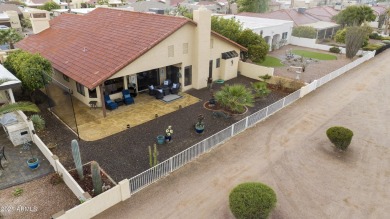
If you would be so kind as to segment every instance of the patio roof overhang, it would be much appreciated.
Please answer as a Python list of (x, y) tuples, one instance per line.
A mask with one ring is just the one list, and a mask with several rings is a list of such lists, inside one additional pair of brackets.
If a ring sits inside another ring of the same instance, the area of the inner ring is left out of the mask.
[(6, 90), (11, 88), (17, 88), (21, 86), (21, 81), (17, 78), (2, 65), (0, 65), (0, 79), (10, 79), (10, 81), (4, 82), (4, 83), (0, 85), (0, 90)]

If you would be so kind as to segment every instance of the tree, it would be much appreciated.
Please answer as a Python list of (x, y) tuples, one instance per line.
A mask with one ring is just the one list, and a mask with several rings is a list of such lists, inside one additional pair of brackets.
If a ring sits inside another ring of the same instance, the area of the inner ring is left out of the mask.
[(32, 26), (30, 19), (26, 18), (23, 18), (19, 21), (21, 21), (21, 25), (23, 29), (30, 28), (31, 30)]
[(23, 51), (17, 51), (10, 54), (5, 61), (4, 66), (12, 73), (16, 75), (22, 82), (22, 87), (28, 91), (32, 94), (36, 89), (44, 88), (45, 84), (50, 83), (50, 79), (47, 75), (51, 76), (52, 68), (51, 64), (49, 61), (38, 54), (33, 54)]
[(269, 49), (269, 46), (261, 36), (255, 33), (251, 30), (249, 29), (245, 29), (245, 30), (241, 32), (237, 41), (237, 43), (238, 43), (248, 48), (248, 52), (243, 52), (245, 57), (246, 56), (254, 62), (260, 62), (264, 61)]
[(249, 182), (240, 184), (234, 188), (231, 192), (229, 196), (229, 206), (234, 216), (238, 219), (257, 218), (262, 219), (267, 218), (270, 213), (275, 206), (277, 201), (276, 195), (272, 188), (264, 184), (256, 182)]
[(37, 8), (48, 11), (51, 11), (55, 9), (60, 9), (61, 7), (60, 5), (53, 1), (48, 1), (50, 2), (47, 2), (43, 5)]
[(363, 28), (359, 27), (348, 27), (346, 33), (345, 41), (346, 45), (346, 57), (351, 59), (356, 55), (358, 51), (363, 45), (366, 35), (366, 34)]
[(98, 0), (97, 3), (99, 5), (109, 5), (109, 0)]
[(226, 85), (222, 87), (219, 91), (215, 93), (215, 98), (216, 100), (221, 106), (226, 108), (234, 113), (241, 113), (245, 112), (245, 110), (246, 106), (250, 106), (252, 107), (254, 103), (254, 99), (253, 95), (250, 90), (245, 87), (244, 85), (240, 84), (236, 84), (234, 85)]
[(14, 49), (14, 44), (24, 38), (23, 37), (21, 34), (19, 34), (15, 29), (9, 28), (11, 29), (1, 30), (0, 33), (0, 44), (8, 44), (10, 48), (10, 49)]
[(315, 28), (308, 26), (297, 26), (299, 27), (294, 27), (292, 32), (292, 36), (305, 38), (314, 39), (317, 37), (317, 32)]
[(216, 32), (238, 43), (238, 38), (242, 31), (242, 26), (240, 22), (235, 20), (234, 18), (226, 19), (223, 18), (218, 16), (212, 16), (211, 21), (211, 29)]
[(262, 13), (267, 12), (269, 8), (268, 3), (269, 5), (269, 0), (237, 0), (237, 1), (239, 8), (239, 12), (247, 12)]
[(229, 19), (225, 19), (214, 15), (211, 19), (211, 29), (216, 32), (243, 46), (248, 48), (248, 52), (243, 52), (244, 58), (249, 58), (255, 62), (260, 62), (264, 60), (269, 49), (269, 46), (261, 36), (253, 32), (252, 30), (248, 29), (243, 30), (241, 23), (233, 18)]
[[(35, 112), (39, 112), (39, 108), (34, 104), (30, 102), (19, 102), (15, 103), (5, 104), (1, 106), (0, 107), (0, 115), (20, 110), (23, 111)], [(8, 81), (12, 81), (9, 79), (0, 79), (0, 85)]]
[(370, 7), (365, 5), (361, 5), (357, 6), (358, 5), (352, 5), (354, 6), (349, 6), (333, 17), (333, 21), (334, 20), (343, 27), (346, 26), (359, 26), (365, 22), (366, 21), (368, 22), (373, 21), (377, 18), (373, 11)]

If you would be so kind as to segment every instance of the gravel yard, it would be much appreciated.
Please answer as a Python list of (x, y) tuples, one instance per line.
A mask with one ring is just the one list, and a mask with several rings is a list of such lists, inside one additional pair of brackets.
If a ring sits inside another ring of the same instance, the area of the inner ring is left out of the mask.
[[(41, 178), (24, 184), (8, 188), (0, 191), (0, 215), (8, 219), (18, 219), (22, 218), (37, 219), (49, 218), (54, 214), (62, 210), (67, 210), (72, 208), (80, 203), (73, 193), (68, 188), (64, 182), (53, 186), (50, 182), (51, 177), (55, 174), (51, 174)], [(14, 196), (13, 193), (18, 189), (22, 189), (23, 191), (20, 196)]]

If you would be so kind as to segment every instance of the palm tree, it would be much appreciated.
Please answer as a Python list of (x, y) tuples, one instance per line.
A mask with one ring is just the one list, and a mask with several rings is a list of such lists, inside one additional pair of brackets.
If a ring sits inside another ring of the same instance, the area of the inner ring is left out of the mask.
[[(0, 115), (11, 112), (17, 111), (19, 110), (24, 111), (35, 112), (39, 112), (39, 108), (34, 104), (30, 102), (19, 102), (15, 103), (5, 104), (1, 106), (0, 107)], [(0, 79), (0, 85), (8, 81), (11, 81), (11, 79)]]
[(23, 39), (22, 34), (21, 36), (18, 32), (11, 28), (12, 29), (2, 30), (0, 32), (0, 44), (8, 44), (10, 48), (10, 49), (14, 49), (14, 44), (22, 39)]
[(245, 111), (245, 107), (248, 106), (252, 107), (254, 104), (254, 99), (253, 95), (250, 90), (245, 87), (244, 85), (240, 84), (237, 84), (233, 85), (227, 85), (223, 87), (222, 87), (220, 91), (216, 92), (215, 97), (217, 103), (231, 111), (237, 113), (242, 113)]

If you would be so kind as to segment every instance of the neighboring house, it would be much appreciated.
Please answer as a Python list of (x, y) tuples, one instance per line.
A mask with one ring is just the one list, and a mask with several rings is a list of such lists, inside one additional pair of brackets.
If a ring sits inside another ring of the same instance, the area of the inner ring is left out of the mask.
[(370, 26), (374, 28), (379, 28), (379, 20), (380, 16), (386, 16), (387, 12), (387, 8), (384, 6), (373, 6), (371, 7), (374, 12), (374, 13), (376, 16), (376, 17), (375, 21), (369, 23)]
[(332, 37), (335, 34), (339, 27), (339, 25), (333, 22), (331, 22), (331, 18), (339, 12), (330, 7), (326, 6), (321, 7), (316, 7), (308, 9), (304, 8), (292, 9), (285, 9), (271, 12), (267, 13), (253, 13), (245, 12), (238, 14), (241, 16), (248, 16), (253, 17), (274, 19), (283, 20), (293, 21), (294, 26), (310, 26), (314, 27), (317, 31), (317, 35), (319, 39), (328, 38)]
[(29, 37), (17, 43), (16, 47), (34, 53), (39, 53), (52, 63), (54, 70), (53, 78), (73, 90), (73, 95), (87, 105), (90, 101), (97, 101), (97, 106), (102, 106), (103, 94), (111, 94), (111, 98), (117, 98), (122, 97), (121, 91), (130, 87), (134, 87), (139, 91), (147, 90), (149, 85), (159, 85), (166, 79), (182, 83), (182, 91), (193, 88), (198, 89), (206, 87), (208, 78), (228, 80), (236, 77), (240, 52), (247, 50), (240, 45), (216, 33), (211, 31), (211, 12), (204, 8), (194, 11), (194, 21), (186, 18), (103, 8), (98, 8), (85, 15), (64, 14), (55, 18), (49, 23), (47, 18), (47, 28), (38, 34)]
[(69, 4), (65, 1), (67, 0), (62, 1), (58, 0), (25, 0), (24, 4), (25, 3), (27, 7), (33, 8), (37, 8), (44, 5), (47, 2), (53, 1), (60, 5), (61, 9), (68, 9), (68, 7), (73, 8), (73, 5), (72, 0), (70, 0)]
[(252, 17), (235, 15), (226, 15), (222, 18), (228, 19), (233, 18), (241, 23), (244, 29), (250, 29), (256, 33), (263, 36), (264, 40), (268, 43), (270, 47), (270, 51), (274, 49), (278, 49), (280, 47), (284, 45), (289, 44), (293, 26), (293, 21), (280, 20), (263, 18)]
[(159, 14), (164, 14), (165, 11), (170, 9), (171, 7), (171, 6), (161, 2), (153, 1), (137, 1), (139, 2), (129, 3), (129, 5), (121, 6), (124, 7), (132, 7), (134, 11), (141, 12), (155, 12)]
[(22, 31), (22, 29), (20, 21), (23, 17), (23, 15), (21, 11), (17, 5), (11, 4), (0, 4), (0, 25), (4, 25), (10, 27), (19, 31)]

